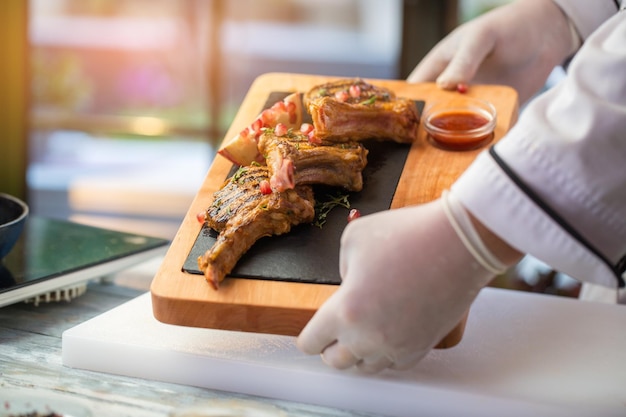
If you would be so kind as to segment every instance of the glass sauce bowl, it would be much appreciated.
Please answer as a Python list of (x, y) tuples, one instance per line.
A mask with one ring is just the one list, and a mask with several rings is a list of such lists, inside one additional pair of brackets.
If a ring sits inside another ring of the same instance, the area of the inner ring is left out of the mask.
[(495, 107), (487, 101), (471, 97), (459, 95), (446, 100), (429, 103), (425, 108), (422, 119), (423, 126), (427, 133), (428, 139), (433, 145), (445, 150), (460, 151), (477, 149), (491, 142), (496, 124), (497, 113)]

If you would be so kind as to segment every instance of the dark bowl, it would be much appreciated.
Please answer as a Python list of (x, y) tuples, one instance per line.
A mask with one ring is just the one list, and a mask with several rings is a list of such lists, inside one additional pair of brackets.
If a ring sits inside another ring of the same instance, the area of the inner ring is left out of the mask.
[(3, 259), (11, 250), (17, 241), (22, 231), (29, 212), (28, 206), (22, 201), (17, 198), (7, 194), (0, 193), (0, 259)]

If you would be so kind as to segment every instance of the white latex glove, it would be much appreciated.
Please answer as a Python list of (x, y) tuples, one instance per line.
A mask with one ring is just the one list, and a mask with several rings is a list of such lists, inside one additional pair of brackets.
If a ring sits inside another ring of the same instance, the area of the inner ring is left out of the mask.
[(459, 239), (448, 221), (439, 200), (425, 205), (386, 211), (356, 219), (348, 224), (341, 238), (340, 267), (342, 283), (337, 291), (323, 304), (298, 337), (297, 344), (302, 351), (309, 354), (320, 354), (328, 365), (340, 369), (356, 366), (366, 372), (377, 372), (387, 367), (405, 369), (415, 364), (448, 333), (453, 329), (467, 311), (481, 288), (489, 282), (493, 275), (477, 263)]
[(575, 51), (579, 45), (568, 23), (568, 19), (557, 5), (550, 0), (520, 0), (497, 8), (457, 28), (435, 46), (416, 67), (406, 80), (410, 82), (429, 82), (436, 81), (442, 89), (456, 89), (459, 84), (479, 83), (507, 85), (517, 89), (521, 104), (532, 97), (544, 84), (551, 71)]

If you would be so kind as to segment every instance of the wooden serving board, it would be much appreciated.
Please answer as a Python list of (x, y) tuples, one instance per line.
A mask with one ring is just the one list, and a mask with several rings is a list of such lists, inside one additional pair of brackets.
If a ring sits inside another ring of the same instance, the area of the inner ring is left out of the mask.
[[(232, 168), (232, 163), (218, 155), (213, 162), (201, 188), (194, 199), (151, 285), (153, 313), (156, 319), (164, 323), (187, 326), (296, 336), (319, 307), (338, 289), (337, 285), (327, 284), (248, 279), (228, 277), (217, 292), (206, 282), (203, 276), (183, 272), (182, 268), (202, 227), (195, 216), (210, 205), (213, 193), (220, 187)], [(454, 152), (439, 149), (429, 144), (424, 131), (420, 126), (417, 141), (411, 146), (391, 204), (392, 209), (431, 201), (439, 197), (443, 190), (449, 188), (482, 150)], [(253, 121), (262, 109), (270, 93), (277, 91), (308, 91), (311, 87), (339, 78), (323, 76), (280, 73), (270, 73), (258, 77), (251, 86), (226, 136), (231, 138)], [(494, 142), (500, 139), (516, 121), (518, 112), (517, 93), (509, 87), (475, 85), (466, 94), (490, 101), (498, 111)], [(389, 88), (399, 96), (428, 102), (445, 98), (460, 93), (443, 91), (434, 84), (410, 84), (404, 81), (368, 79), (371, 83)]]

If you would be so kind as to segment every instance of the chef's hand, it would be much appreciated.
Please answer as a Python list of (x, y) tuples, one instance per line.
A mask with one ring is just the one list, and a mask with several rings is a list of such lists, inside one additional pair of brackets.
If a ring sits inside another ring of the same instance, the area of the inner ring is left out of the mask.
[[(321, 354), (326, 364), (339, 369), (345, 369), (354, 366), (365, 372), (377, 372), (385, 368), (405, 369), (415, 364), (459, 322), (482, 287), (494, 276), (475, 261), (458, 237), (443, 211), (439, 200), (425, 205), (392, 210), (362, 217), (349, 223), (341, 238), (340, 267), (342, 283), (336, 292), (323, 304), (298, 337), (297, 344), (302, 351), (309, 354)], [(493, 253), (506, 259), (510, 252)]]
[(579, 42), (570, 29), (567, 18), (558, 6), (550, 0), (520, 0), (497, 8), (457, 28), (434, 47), (416, 67), (406, 80), (410, 82), (436, 82), (443, 89), (456, 89), (459, 84), (480, 83), (510, 85), (518, 91), (520, 102), (524, 103), (545, 84), (546, 79), (555, 66), (559, 65), (578, 48)]

